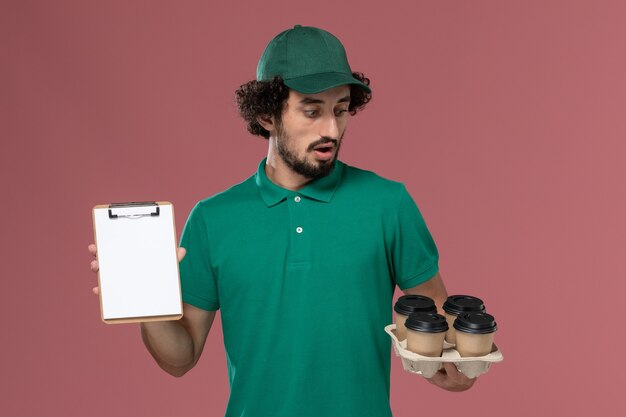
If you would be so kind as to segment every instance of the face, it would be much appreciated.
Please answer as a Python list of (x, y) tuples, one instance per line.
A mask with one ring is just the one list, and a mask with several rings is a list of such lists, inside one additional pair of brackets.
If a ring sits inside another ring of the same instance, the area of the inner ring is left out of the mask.
[(315, 94), (304, 94), (291, 90), (284, 109), (281, 122), (277, 126), (275, 146), (278, 155), (291, 170), (309, 179), (319, 178), (329, 174), (338, 155), (344, 133), (347, 125), (348, 109), (350, 101), (350, 88), (346, 86), (341, 86)]

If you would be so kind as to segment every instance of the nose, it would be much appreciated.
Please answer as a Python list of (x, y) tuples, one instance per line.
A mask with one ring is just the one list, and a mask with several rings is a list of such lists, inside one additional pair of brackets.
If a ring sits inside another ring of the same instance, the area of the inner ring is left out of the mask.
[(321, 127), (320, 136), (335, 139), (337, 140), (339, 137), (339, 127), (337, 122), (337, 118), (333, 115), (329, 115), (329, 116), (325, 118)]

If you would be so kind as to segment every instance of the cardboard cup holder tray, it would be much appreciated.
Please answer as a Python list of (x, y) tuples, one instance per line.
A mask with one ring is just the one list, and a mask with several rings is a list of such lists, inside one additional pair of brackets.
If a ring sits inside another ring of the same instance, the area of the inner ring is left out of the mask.
[(503, 356), (495, 344), (493, 344), (491, 353), (481, 357), (461, 357), (458, 352), (454, 348), (455, 345), (444, 342), (444, 349), (441, 357), (426, 357), (410, 351), (406, 347), (407, 341), (398, 341), (395, 333), (396, 325), (392, 324), (385, 326), (385, 330), (392, 339), (395, 353), (401, 358), (404, 370), (410, 372), (422, 375), (423, 377), (430, 378), (442, 367), (442, 362), (451, 362), (455, 364), (458, 370), (470, 378), (474, 378), (487, 372), (492, 364), (503, 360)]

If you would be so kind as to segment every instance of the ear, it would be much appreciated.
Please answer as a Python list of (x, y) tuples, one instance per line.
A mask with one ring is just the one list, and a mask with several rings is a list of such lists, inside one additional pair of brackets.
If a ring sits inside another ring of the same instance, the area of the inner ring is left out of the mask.
[(257, 122), (266, 130), (271, 133), (275, 130), (276, 126), (274, 116), (262, 115), (257, 117)]

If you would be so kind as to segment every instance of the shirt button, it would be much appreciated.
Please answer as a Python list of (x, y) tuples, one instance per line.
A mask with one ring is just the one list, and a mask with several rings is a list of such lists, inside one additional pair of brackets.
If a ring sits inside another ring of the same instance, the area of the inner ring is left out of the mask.
[(294, 201), (297, 203), (301, 201), (301, 197), (299, 196), (295, 196)]
[(303, 231), (302, 227), (297, 227), (296, 230), (297, 233), (299, 234), (303, 232)]

